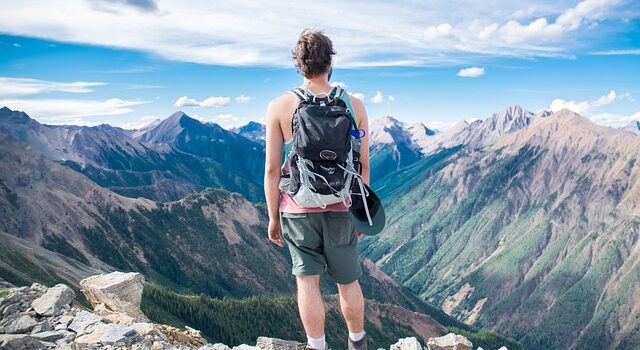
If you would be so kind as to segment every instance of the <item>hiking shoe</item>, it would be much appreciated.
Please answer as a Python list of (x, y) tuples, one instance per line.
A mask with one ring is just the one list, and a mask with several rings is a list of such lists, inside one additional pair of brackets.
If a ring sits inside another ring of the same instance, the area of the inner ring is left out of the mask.
[(366, 332), (365, 334), (362, 339), (361, 339), (357, 341), (356, 342), (352, 341), (350, 337), (348, 339), (348, 350), (367, 350)]

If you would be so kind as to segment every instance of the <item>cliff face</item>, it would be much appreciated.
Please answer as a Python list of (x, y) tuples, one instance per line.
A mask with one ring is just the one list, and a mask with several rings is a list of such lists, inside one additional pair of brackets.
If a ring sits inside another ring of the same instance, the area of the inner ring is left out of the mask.
[(636, 291), (640, 285), (640, 194), (640, 138), (635, 134), (595, 125), (583, 117), (565, 110), (543, 118), (537, 118), (517, 130), (500, 135), (490, 143), (474, 143), (436, 152), (407, 168), (389, 175), (380, 189), (387, 206), (388, 228), (378, 237), (365, 239), (362, 251), (389, 275), (455, 317), (468, 323), (495, 328), (520, 339), (527, 348), (578, 348), (623, 349), (639, 346), (640, 306)]

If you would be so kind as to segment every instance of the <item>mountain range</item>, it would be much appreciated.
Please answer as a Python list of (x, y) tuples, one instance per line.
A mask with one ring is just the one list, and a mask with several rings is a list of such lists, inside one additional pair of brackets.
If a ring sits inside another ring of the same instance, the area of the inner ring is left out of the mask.
[(384, 232), (378, 236), (365, 238), (360, 246), (362, 254), (370, 258), (384, 271), (417, 294), (466, 323), (498, 330), (516, 338), (528, 349), (634, 349), (640, 347), (640, 240), (640, 168), (636, 165), (640, 155), (640, 137), (630, 132), (596, 125), (587, 119), (567, 110), (536, 115), (514, 106), (486, 119), (460, 125), (436, 136), (426, 157), (383, 178), (378, 188), (389, 219)]
[[(383, 200), (388, 219), (386, 229), (380, 235), (361, 239), (359, 246), (365, 273), (361, 281), (367, 298), (422, 313), (439, 325), (474, 332), (478, 327), (493, 329), (518, 339), (525, 349), (633, 349), (640, 346), (640, 242), (640, 185), (638, 124), (619, 129), (597, 126), (587, 119), (568, 110), (532, 113), (515, 104), (484, 119), (459, 123), (444, 131), (432, 130), (420, 123), (408, 124), (388, 116), (370, 122), (372, 186)], [(255, 122), (228, 131), (213, 123), (203, 123), (179, 112), (134, 131), (103, 125), (92, 127), (42, 125), (23, 113), (5, 108), (0, 109), (0, 232), (8, 238), (0, 248), (0, 278), (23, 281), (32, 277), (71, 280), (90, 271), (135, 270), (179, 293), (203, 293), (212, 297), (290, 293), (293, 289), (287, 254), (265, 241), (266, 220), (261, 185), (264, 162), (264, 125)], [(335, 293), (335, 286), (322, 279), (323, 291)], [(24, 248), (35, 243), (35, 251)]]

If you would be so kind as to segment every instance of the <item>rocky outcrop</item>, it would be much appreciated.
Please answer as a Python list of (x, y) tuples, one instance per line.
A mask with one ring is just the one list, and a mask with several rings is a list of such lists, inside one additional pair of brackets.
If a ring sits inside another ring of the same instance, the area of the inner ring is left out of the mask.
[(80, 281), (81, 290), (94, 308), (94, 311), (100, 315), (110, 320), (130, 324), (136, 321), (140, 321), (144, 322), (148, 320), (139, 307), (141, 301), (144, 283), (144, 277), (142, 274), (133, 272), (127, 273), (116, 271), (107, 274), (95, 275), (84, 279)]
[(427, 346), (429, 350), (473, 350), (472, 343), (463, 336), (452, 333), (448, 333), (447, 335), (441, 337), (431, 338), (427, 341)]
[[(35, 282), (29, 287), (10, 288), (0, 300), (0, 349), (35, 349), (77, 350), (94, 349), (213, 350), (298, 350), (304, 345), (295, 341), (264, 337), (258, 337), (255, 345), (242, 344), (232, 348), (222, 343), (209, 344), (199, 331), (188, 326), (183, 330), (171, 326), (149, 322), (140, 309), (140, 302), (144, 279), (142, 275), (135, 273), (112, 272), (112, 273), (93, 276), (81, 281), (82, 291), (93, 306), (95, 310), (87, 310), (80, 306), (71, 305), (75, 294), (68, 286), (61, 284), (48, 288)], [(471, 350), (471, 344), (465, 337), (451, 333), (441, 338), (430, 338), (427, 344), (427, 350)], [(400, 339), (396, 344), (391, 345), (390, 350), (424, 350), (416, 337)]]

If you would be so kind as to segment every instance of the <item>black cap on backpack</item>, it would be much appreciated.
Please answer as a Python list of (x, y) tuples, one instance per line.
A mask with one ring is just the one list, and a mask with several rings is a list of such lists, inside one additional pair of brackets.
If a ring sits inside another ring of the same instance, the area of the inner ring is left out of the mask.
[[(381, 232), (385, 226), (386, 218), (383, 206), (379, 198), (370, 187), (359, 179), (356, 179), (353, 184), (353, 189), (351, 198), (352, 202), (350, 209), (351, 218), (357, 230), (361, 231), (366, 235), (375, 235)], [(364, 189), (365, 196), (361, 195), (361, 188)]]

